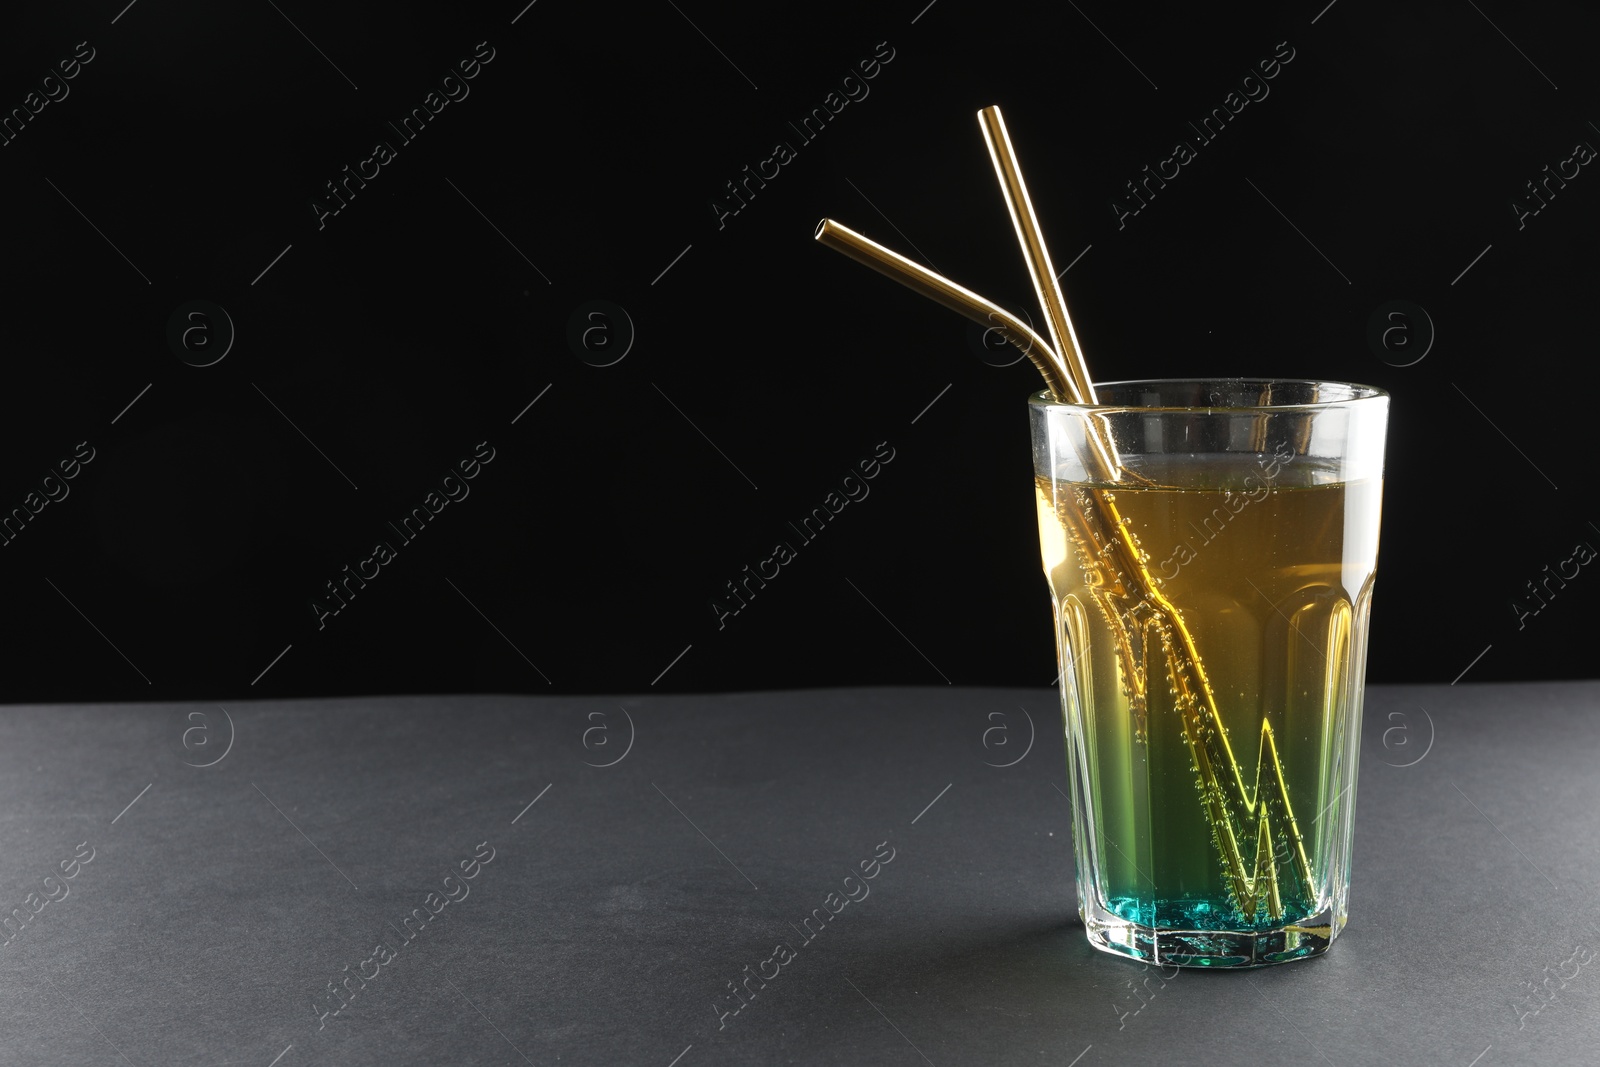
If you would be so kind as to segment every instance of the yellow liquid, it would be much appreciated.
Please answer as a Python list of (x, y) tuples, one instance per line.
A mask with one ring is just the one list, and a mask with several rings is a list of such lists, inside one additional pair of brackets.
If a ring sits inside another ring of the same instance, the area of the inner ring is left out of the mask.
[[(1075, 826), (1080, 891), (1100, 910), (1141, 926), (1180, 930), (1274, 930), (1332, 911), (1341, 926), (1346, 902), (1332, 888), (1347, 885), (1366, 624), (1376, 557), (1380, 481), (1338, 482), (1311, 459), (1233, 454), (1167, 458), (1140, 471), (1157, 485), (1107, 488), (1102, 505), (1081, 485), (1036, 481), (1043, 562), (1055, 605), (1070, 767), (1083, 821)], [(1103, 541), (1115, 537), (1111, 517), (1120, 517), (1136, 555), (1106, 551)], [(1142, 595), (1141, 582), (1153, 584), (1155, 597)]]

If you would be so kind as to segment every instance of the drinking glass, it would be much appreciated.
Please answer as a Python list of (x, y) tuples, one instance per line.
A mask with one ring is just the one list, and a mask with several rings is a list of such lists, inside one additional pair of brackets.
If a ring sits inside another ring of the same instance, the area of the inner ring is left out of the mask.
[(1042, 558), (1052, 596), (1071, 799), (1079, 911), (1094, 947), (1159, 964), (1247, 968), (1321, 954), (1346, 925), (1369, 608), (1377, 554), (1388, 395), (1370, 386), (1310, 380), (1220, 379), (1115, 382), (1097, 386), (1096, 404), (1057, 403), (1044, 391), (1029, 401)]

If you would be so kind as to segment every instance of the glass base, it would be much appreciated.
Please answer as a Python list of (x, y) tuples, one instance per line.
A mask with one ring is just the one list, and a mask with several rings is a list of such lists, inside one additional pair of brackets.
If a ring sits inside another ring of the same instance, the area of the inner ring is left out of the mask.
[(1186, 929), (1154, 927), (1131, 922), (1092, 904), (1080, 911), (1091, 945), (1101, 951), (1154, 964), (1202, 968), (1245, 968), (1265, 966), (1319, 955), (1326, 951), (1346, 924), (1347, 914), (1335, 914), (1333, 907), (1299, 921), (1276, 928), (1260, 929)]

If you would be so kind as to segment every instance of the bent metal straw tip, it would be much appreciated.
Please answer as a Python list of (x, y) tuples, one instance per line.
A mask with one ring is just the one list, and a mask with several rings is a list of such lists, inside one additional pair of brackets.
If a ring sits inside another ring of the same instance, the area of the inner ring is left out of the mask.
[(1006, 340), (1022, 350), (1040, 372), (1053, 396), (1060, 402), (1074, 398), (1060, 358), (1047, 341), (1016, 317), (979, 295), (829, 218), (823, 218), (813, 235), (819, 242), (885, 275), (916, 292), (978, 323), (998, 331)]

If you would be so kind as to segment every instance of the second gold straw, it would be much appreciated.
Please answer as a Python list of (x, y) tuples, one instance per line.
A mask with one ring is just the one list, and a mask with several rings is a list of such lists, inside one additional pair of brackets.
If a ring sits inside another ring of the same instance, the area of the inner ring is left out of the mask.
[(1091, 404), (1098, 401), (1054, 272), (1053, 267), (999, 106), (990, 106), (979, 111), (978, 116), (991, 159), (1000, 182), (1015, 231), (1022, 246), (1035, 291), (1044, 310), (1053, 346), (1067, 369), (1079, 403)]

